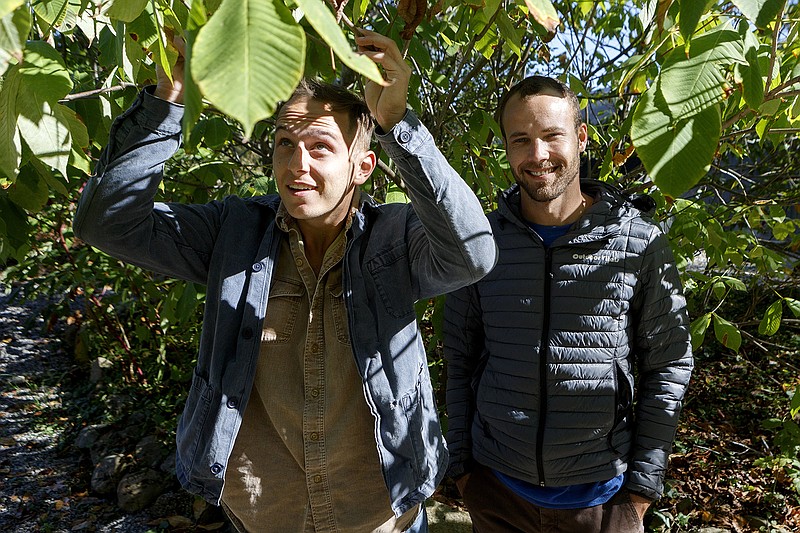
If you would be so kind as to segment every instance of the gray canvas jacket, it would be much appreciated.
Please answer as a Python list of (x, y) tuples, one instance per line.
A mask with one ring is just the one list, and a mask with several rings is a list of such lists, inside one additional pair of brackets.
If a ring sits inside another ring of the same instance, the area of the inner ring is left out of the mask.
[(445, 354), (448, 365), (447, 400), (448, 424), (447, 439), (451, 455), (450, 476), (455, 477), (469, 471), (471, 460), (539, 486), (560, 486), (607, 480), (628, 470), (627, 489), (654, 499), (659, 498), (684, 393), (693, 367), (688, 320), (678, 274), (668, 242), (660, 230), (611, 187), (594, 181), (582, 183), (582, 190), (596, 200), (568, 232), (547, 249), (519, 215), (520, 193), (517, 185), (501, 195), (498, 209), (489, 215), (499, 249), (498, 264), (490, 274), (477, 283), (448, 295), (445, 312)]
[[(275, 227), (278, 196), (243, 198), (233, 196), (205, 204), (191, 205), (153, 202), (163, 176), (164, 163), (180, 145), (182, 108), (157, 99), (146, 90), (113, 125), (108, 145), (81, 196), (75, 219), (75, 235), (120, 259), (164, 274), (208, 285), (202, 332), (193, 380), (177, 434), (177, 476), (185, 488), (218, 505), (226, 467), (251, 390), (273, 267), (276, 261), (280, 234)], [(355, 363), (362, 377), (364, 398), (375, 417), (376, 444), (393, 510), (398, 516), (431, 495), (444, 473), (448, 454), (440, 430), (423, 345), (414, 310), (414, 301), (452, 290), (483, 277), (495, 264), (496, 250), (489, 224), (475, 195), (444, 159), (424, 127), (411, 112), (389, 132), (379, 136), (384, 149), (393, 158), (404, 178), (413, 204), (377, 204), (369, 199), (363, 202), (348, 231), (343, 276), (344, 292)]]

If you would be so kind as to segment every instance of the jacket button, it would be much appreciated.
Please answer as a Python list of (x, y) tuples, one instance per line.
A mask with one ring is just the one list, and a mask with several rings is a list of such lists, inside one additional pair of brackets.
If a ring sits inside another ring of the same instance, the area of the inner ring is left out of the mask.
[(322, 476), (320, 475), (314, 475), (313, 478), (314, 483), (318, 483), (322, 482)]
[(235, 398), (230, 398), (227, 402), (226, 404), (228, 408), (232, 409), (236, 409), (238, 406), (238, 400)]
[(398, 140), (402, 143), (408, 143), (411, 139), (411, 134), (407, 131), (401, 131), (399, 135)]
[(252, 328), (248, 327), (245, 327), (242, 331), (242, 337), (246, 340), (250, 340), (253, 336), (253, 332)]
[(222, 465), (218, 463), (214, 463), (210, 468), (211, 473), (216, 476), (220, 474), (223, 470), (223, 466)]
[(252, 265), (252, 270), (255, 272), (260, 272), (263, 268), (263, 264), (259, 262)]

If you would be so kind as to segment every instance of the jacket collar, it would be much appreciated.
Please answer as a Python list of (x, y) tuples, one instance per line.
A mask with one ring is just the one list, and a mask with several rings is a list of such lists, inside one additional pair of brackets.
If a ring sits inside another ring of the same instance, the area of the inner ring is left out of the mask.
[[(592, 179), (580, 181), (582, 192), (592, 197), (594, 202), (572, 226), (568, 234), (569, 244), (575, 244), (607, 239), (620, 234), (623, 220), (639, 215), (639, 210), (634, 208), (630, 201), (620, 189), (610, 184)], [(528, 230), (528, 226), (521, 214), (520, 186), (515, 184), (498, 195), (498, 215), (523, 229)]]

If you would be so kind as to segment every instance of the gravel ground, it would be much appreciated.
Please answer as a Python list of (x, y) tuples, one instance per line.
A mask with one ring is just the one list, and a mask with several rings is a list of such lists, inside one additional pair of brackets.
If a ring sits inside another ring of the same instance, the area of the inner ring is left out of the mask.
[[(128, 515), (118, 508), (112, 498), (95, 497), (89, 491), (93, 467), (86, 451), (78, 449), (74, 444), (78, 431), (85, 424), (80, 406), (86, 403), (80, 392), (88, 379), (88, 373), (73, 361), (70, 350), (64, 348), (58, 328), (48, 333), (43, 313), (48, 305), (46, 301), (16, 302), (7, 289), (0, 284), (0, 533), (58, 533), (65, 532), (144, 533), (151, 531), (224, 531), (226, 527), (217, 529), (190, 522), (170, 527), (147, 511)], [(467, 513), (430, 499), (427, 503), (431, 533), (468, 533), (472, 529)]]
[(143, 533), (149, 530), (146, 513), (128, 515), (119, 510), (112, 501), (91, 496), (88, 491), (92, 466), (84, 453), (72, 444), (80, 422), (71, 406), (71, 392), (60, 389), (68, 374), (75, 373), (75, 366), (54, 335), (45, 335), (45, 324), (40, 312), (47, 306), (43, 301), (28, 303), (14, 302), (9, 293), (0, 286), (0, 531), (25, 533), (86, 531), (90, 532)]

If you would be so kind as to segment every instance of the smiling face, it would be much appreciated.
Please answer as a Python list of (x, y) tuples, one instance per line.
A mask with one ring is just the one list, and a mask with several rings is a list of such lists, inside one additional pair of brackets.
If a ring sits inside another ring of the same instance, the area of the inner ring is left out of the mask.
[(580, 195), (579, 175), (580, 163), (580, 153), (586, 148), (587, 136), (586, 124), (582, 124), (576, 128), (574, 111), (566, 98), (547, 92), (528, 96), (513, 95), (508, 101), (501, 117), (504, 127), (507, 158), (513, 175), (523, 192), (523, 202), (550, 202), (567, 193)]
[(368, 150), (350, 154), (354, 132), (347, 113), (332, 111), (329, 105), (307, 97), (295, 97), (282, 107), (276, 122), (275, 145), (273, 157), (274, 174), (279, 194), (290, 215), (297, 220), (304, 234), (309, 229), (323, 230), (338, 227), (347, 217), (355, 189), (367, 180), (375, 165), (375, 154)]

